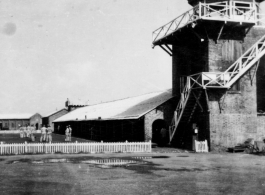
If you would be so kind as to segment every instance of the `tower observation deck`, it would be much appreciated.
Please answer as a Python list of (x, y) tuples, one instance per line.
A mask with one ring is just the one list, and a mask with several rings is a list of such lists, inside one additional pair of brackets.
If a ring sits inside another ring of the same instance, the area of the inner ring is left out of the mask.
[[(213, 3), (206, 3), (200, 2), (191, 9), (164, 25), (155, 30), (152, 35), (153, 39), (152, 43), (154, 47), (158, 45), (163, 49), (170, 54), (172, 50), (167, 46), (175, 42), (174, 37), (188, 30), (188, 28), (192, 28), (197, 33), (199, 37), (203, 40), (208, 37), (216, 36), (215, 39), (219, 39), (232, 29), (236, 32), (246, 33), (246, 28), (247, 30), (253, 26), (265, 26), (265, 15), (258, 12), (258, 4), (254, 1), (249, 2), (245, 1), (216, 1)], [(194, 3), (196, 1), (189, 1)]]

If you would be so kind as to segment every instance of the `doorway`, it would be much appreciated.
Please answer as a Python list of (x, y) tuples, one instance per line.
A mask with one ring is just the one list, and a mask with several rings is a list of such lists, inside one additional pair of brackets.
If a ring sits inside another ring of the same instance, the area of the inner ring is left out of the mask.
[(168, 133), (167, 126), (165, 121), (161, 119), (158, 119), (154, 121), (152, 125), (152, 143), (155, 143), (159, 145), (159, 146), (164, 145), (165, 142), (168, 142), (168, 135), (167, 135)]

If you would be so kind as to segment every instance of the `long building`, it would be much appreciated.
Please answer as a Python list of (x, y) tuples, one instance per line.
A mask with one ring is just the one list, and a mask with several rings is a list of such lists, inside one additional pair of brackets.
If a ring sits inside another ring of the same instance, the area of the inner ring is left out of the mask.
[(163, 128), (167, 129), (171, 122), (173, 111), (172, 99), (172, 94), (171, 90), (167, 90), (124, 99), (93, 105), (86, 106), (73, 111), (59, 118), (54, 121), (55, 127), (55, 132), (64, 134), (67, 125), (71, 125), (73, 131), (73, 135), (85, 138), (92, 140), (101, 141), (147, 141), (152, 140), (152, 142), (160, 144), (161, 130)]
[(3, 130), (16, 130), (20, 128), (22, 126), (33, 125), (36, 129), (37, 130), (41, 128), (42, 122), (42, 117), (40, 114), (36, 113), (37, 114), (0, 114), (0, 129)]

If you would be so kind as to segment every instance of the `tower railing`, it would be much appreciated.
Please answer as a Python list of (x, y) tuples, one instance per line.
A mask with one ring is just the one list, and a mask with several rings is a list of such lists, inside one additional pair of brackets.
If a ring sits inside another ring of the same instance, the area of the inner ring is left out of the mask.
[(195, 6), (195, 7), (189, 10), (183, 14), (157, 29), (153, 32), (153, 42), (157, 41), (169, 35), (187, 25), (199, 19), (198, 14), (198, 12), (199, 6)]
[(200, 3), (196, 6), (189, 10), (183, 14), (157, 29), (153, 33), (153, 46), (160, 40), (168, 36), (186, 26), (199, 20), (209, 20), (229, 22), (251, 23), (257, 25), (262, 23), (261, 21), (265, 22), (264, 18), (259, 13), (259, 18), (257, 13), (256, 4), (254, 3), (238, 1), (230, 1), (228, 2), (206, 3)]

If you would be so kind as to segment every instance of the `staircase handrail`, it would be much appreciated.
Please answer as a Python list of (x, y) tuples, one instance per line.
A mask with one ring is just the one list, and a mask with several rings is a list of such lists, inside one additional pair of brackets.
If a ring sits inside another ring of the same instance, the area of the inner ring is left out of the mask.
[[(229, 88), (243, 75), (265, 54), (265, 35), (261, 38), (251, 47), (227, 69), (223, 72), (216, 72), (216, 77), (215, 79), (211, 79), (208, 83), (204, 85), (202, 83), (203, 88), (211, 87), (211, 85), (218, 85), (221, 87)], [(203, 73), (204, 75), (210, 73)]]
[(180, 119), (182, 115), (190, 95), (191, 87), (190, 82), (190, 78), (188, 75), (187, 79), (186, 84), (184, 88), (182, 94), (181, 92), (181, 97), (176, 109), (174, 112), (174, 115), (171, 126), (174, 128), (172, 129), (170, 129), (170, 141), (171, 141), (175, 133), (177, 127), (180, 121)]

